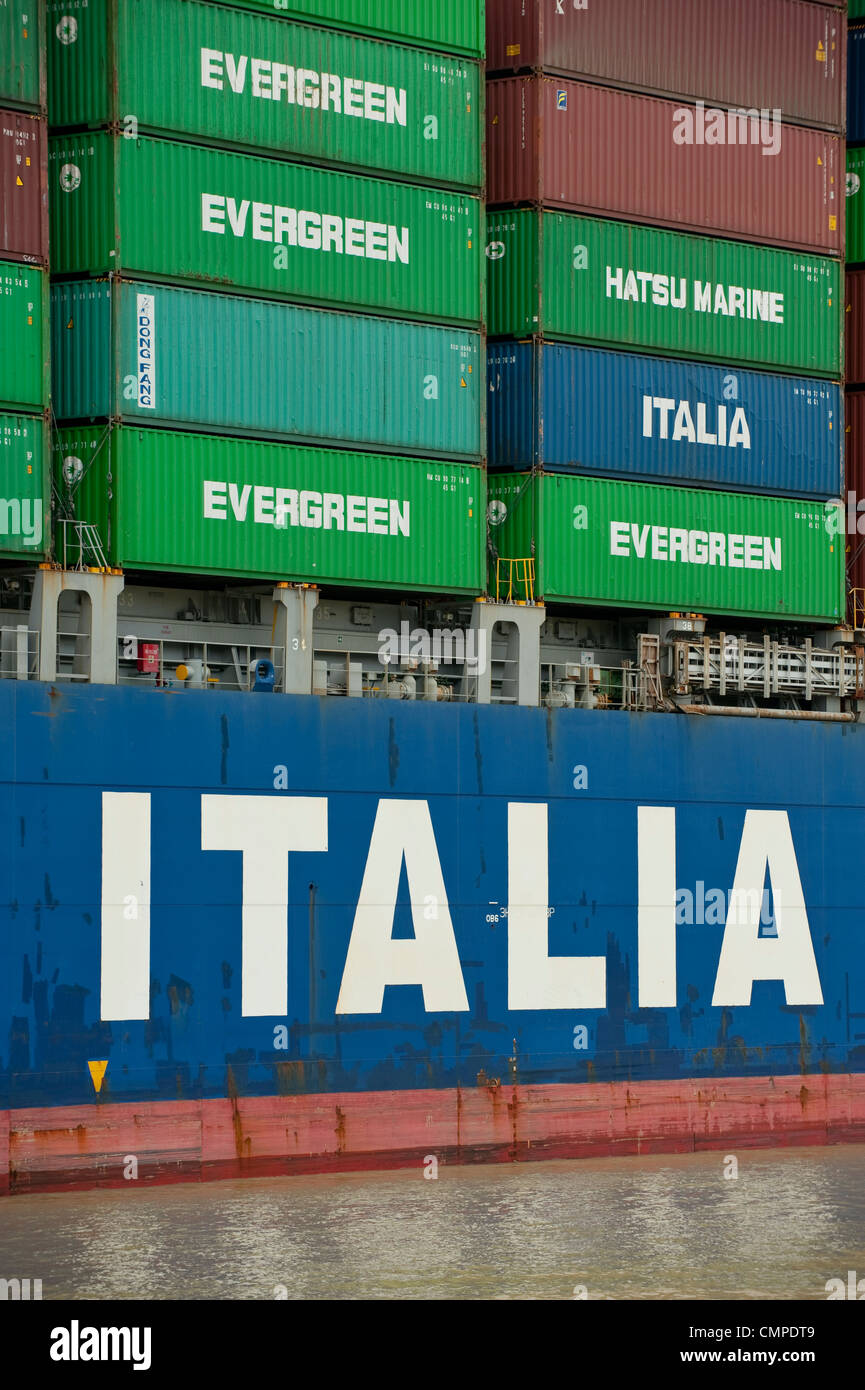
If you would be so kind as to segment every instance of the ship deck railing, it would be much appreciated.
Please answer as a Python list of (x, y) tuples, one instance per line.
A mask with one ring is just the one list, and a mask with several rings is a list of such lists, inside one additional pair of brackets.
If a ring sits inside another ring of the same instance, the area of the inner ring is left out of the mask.
[(0, 625), (0, 679), (13, 679), (24, 680), (38, 678), (39, 664), (40, 634), (38, 630), (28, 628), (26, 624)]
[[(274, 692), (281, 692), (284, 687), (284, 648), (253, 643), (247, 644), (227, 642), (191, 642), (175, 636), (135, 639), (135, 651), (130, 650), (128, 638), (118, 637), (117, 684), (155, 690), (212, 689), (223, 691), (252, 691), (254, 684), (254, 669), (263, 660), (269, 660), (274, 666)], [(144, 642), (157, 649), (155, 669), (142, 669), (142, 663), (147, 663), (141, 649)]]

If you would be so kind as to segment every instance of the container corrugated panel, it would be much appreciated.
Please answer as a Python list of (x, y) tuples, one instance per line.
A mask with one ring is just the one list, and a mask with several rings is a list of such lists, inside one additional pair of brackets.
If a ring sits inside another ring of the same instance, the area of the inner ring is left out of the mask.
[(839, 262), (827, 258), (558, 213), (523, 211), (488, 215), (488, 329), (492, 338), (540, 335), (555, 339), (579, 340), (702, 360), (738, 361), (745, 365), (841, 379), (843, 316)]
[(490, 475), (491, 546), (501, 558), (535, 557), (535, 597), (583, 604), (834, 622), (844, 613), (844, 545), (837, 524), (839, 502), (814, 502), (554, 474), (508, 474)]
[(389, 36), (399, 41), (414, 42), (423, 46), (484, 57), (484, 0), (402, 0), (225, 0), (236, 7), (271, 13), (275, 10), (290, 17), (311, 21), (315, 24), (355, 32), (365, 32), (377, 37)]
[(49, 545), (51, 493), (49, 470), (48, 426), (46, 417), (7, 413), (0, 413), (0, 559), (43, 560)]
[(483, 208), (478, 199), (462, 193), (432, 190), (243, 154), (142, 137), (135, 141), (109, 132), (55, 137), (49, 142), (53, 272), (60, 275), (121, 273), (169, 281), (191, 281), (224, 288), (235, 287), (322, 304), (335, 303), (403, 316), (480, 326), (483, 320)]
[(50, 388), (49, 368), (48, 273), (36, 267), (12, 262), (0, 262), (0, 411), (9, 409), (41, 412), (48, 405)]
[(2, 0), (0, 7), (0, 106), (23, 108), (44, 114), (46, 105), (46, 76), (44, 56), (45, 16), (44, 0)]
[(865, 385), (865, 269), (847, 271), (845, 275), (845, 294), (846, 302), (845, 379), (847, 384), (853, 386)]
[(479, 466), (176, 433), (121, 426), (60, 430), (55, 451), (55, 474), (66, 513), (96, 524), (113, 564), (136, 568), (403, 589), (423, 589), (443, 593), (478, 593), (484, 588), (485, 470)]
[(737, 364), (717, 367), (560, 344), (537, 343), (494, 344), (488, 351), (489, 467), (522, 470), (534, 468), (659, 481), (689, 482), (736, 491), (755, 491), (820, 498), (837, 498), (842, 490), (843, 403), (840, 386), (824, 381), (741, 371)]
[(27, 263), (46, 264), (48, 251), (47, 130), (45, 118), (15, 110), (0, 110), (0, 258), (19, 260)]
[(658, 0), (593, 0), (579, 8), (569, 0), (487, 0), (487, 71), (539, 69), (633, 89), (748, 108), (780, 108), (785, 120), (840, 129), (844, 118), (844, 9), (791, 0)]
[(863, 591), (860, 600), (865, 597), (865, 392), (846, 392), (845, 399), (847, 472), (845, 494), (845, 524), (847, 556), (847, 589), (853, 588)]
[(290, 304), (144, 283), (112, 281), (55, 283), (52, 288), (54, 412), (63, 421), (111, 417), (236, 433), (281, 436), (398, 452), (481, 460), (483, 453), (484, 368), (480, 334), (419, 323), (318, 310)]
[(850, 28), (848, 35), (847, 127), (846, 136), (848, 143), (865, 143), (865, 29)]
[(849, 7), (848, 11), (848, 15), (851, 20), (857, 20), (865, 18), (865, 0), (848, 0)]
[(846, 214), (846, 264), (858, 264), (865, 263), (865, 147), (855, 147), (847, 149)]
[(137, 129), (243, 148), (268, 149), (312, 162), (379, 170), (431, 184), (443, 183), (478, 189), (482, 186), (483, 73), (479, 64), (400, 45), (289, 22), (279, 18), (192, 0), (93, 0), (77, 14), (76, 42), (69, 43), (60, 25), (49, 32), (51, 128), (120, 125), (134, 112)]
[[(773, 115), (749, 117), (677, 106), (674, 102), (564, 79), (533, 76), (498, 80), (487, 84), (488, 201), (491, 205), (536, 204), (838, 255), (843, 247), (843, 144), (836, 135), (783, 124)], [(723, 143), (705, 143), (719, 134)]]

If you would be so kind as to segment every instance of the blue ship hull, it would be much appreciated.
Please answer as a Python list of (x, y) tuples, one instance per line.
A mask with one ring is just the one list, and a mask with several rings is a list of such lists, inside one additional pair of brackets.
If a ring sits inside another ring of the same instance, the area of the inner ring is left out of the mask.
[[(188, 1168), (171, 1143), (145, 1141), (151, 1178), (201, 1172), (205, 1107), (237, 1109), (335, 1104), (334, 1143), (295, 1149), (298, 1165), (325, 1167), (335, 1154), (374, 1166), (430, 1148), (464, 1157), (514, 1154), (520, 1141), (509, 1119), (498, 1137), (497, 1097), (558, 1096), (565, 1121), (584, 1097), (650, 1095), (661, 1116), (641, 1128), (636, 1145), (692, 1146), (691, 1098), (715, 1086), (720, 1115), (738, 1085), (748, 1117), (744, 1130), (720, 1121), (716, 1139), (745, 1130), (754, 1142), (781, 1141), (790, 1121), (761, 1122), (766, 1094), (781, 1084), (826, 1138), (865, 1134), (865, 889), (859, 869), (865, 826), (865, 732), (859, 725), (202, 693), (171, 694), (0, 682), (0, 826), (3, 846), (0, 992), (0, 1153), (8, 1187), (117, 1180), (135, 1116), (196, 1115)], [(490, 1118), (447, 1143), (434, 1107), (412, 1119), (412, 1095), (456, 1103), (490, 1096)], [(355, 1149), (339, 1129), (351, 1099), (376, 1098)], [(584, 1128), (566, 1151), (615, 1150)], [(112, 1121), (117, 1141), (68, 1138)], [(271, 1133), (260, 1159), (279, 1172), (283, 1156)], [(759, 908), (736, 907), (735, 887), (759, 890)], [(536, 1154), (560, 1125), (534, 1128)], [(238, 1139), (237, 1161), (255, 1153)]]

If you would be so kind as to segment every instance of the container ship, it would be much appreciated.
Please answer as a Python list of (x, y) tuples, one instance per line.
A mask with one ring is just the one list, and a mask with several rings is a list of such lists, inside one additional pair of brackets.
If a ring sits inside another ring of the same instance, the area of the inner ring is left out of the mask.
[(322, 1171), (865, 1140), (865, 903), (856, 848), (865, 832), (865, 230), (864, 3), (776, 0), (479, 0), (184, 0), (10, 1), (0, 7), (0, 818), (0, 1189), (3, 1193)]

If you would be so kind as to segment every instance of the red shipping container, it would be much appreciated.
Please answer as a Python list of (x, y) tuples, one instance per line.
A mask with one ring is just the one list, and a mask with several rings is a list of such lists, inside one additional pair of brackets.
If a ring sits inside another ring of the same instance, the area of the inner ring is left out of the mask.
[(16, 111), (0, 110), (0, 258), (38, 264), (47, 264), (48, 246), (47, 140), (47, 126), (44, 118)]
[(780, 108), (783, 120), (841, 130), (845, 122), (846, 7), (794, 0), (586, 0), (486, 0), (488, 73), (542, 70), (658, 94), (735, 106)]
[[(842, 253), (845, 180), (843, 142), (832, 134), (778, 123), (729, 118), (718, 108), (701, 108), (559, 78), (531, 77), (499, 79), (487, 84), (487, 184), (489, 205), (531, 204), (829, 254)], [(726, 143), (708, 143), (721, 134)]]
[(845, 326), (845, 379), (848, 385), (857, 386), (865, 386), (865, 269), (845, 271), (845, 297), (846, 303)]
[(848, 589), (857, 589), (860, 606), (865, 596), (865, 392), (847, 392), (845, 398), (845, 448), (846, 470), (845, 515), (847, 580)]

